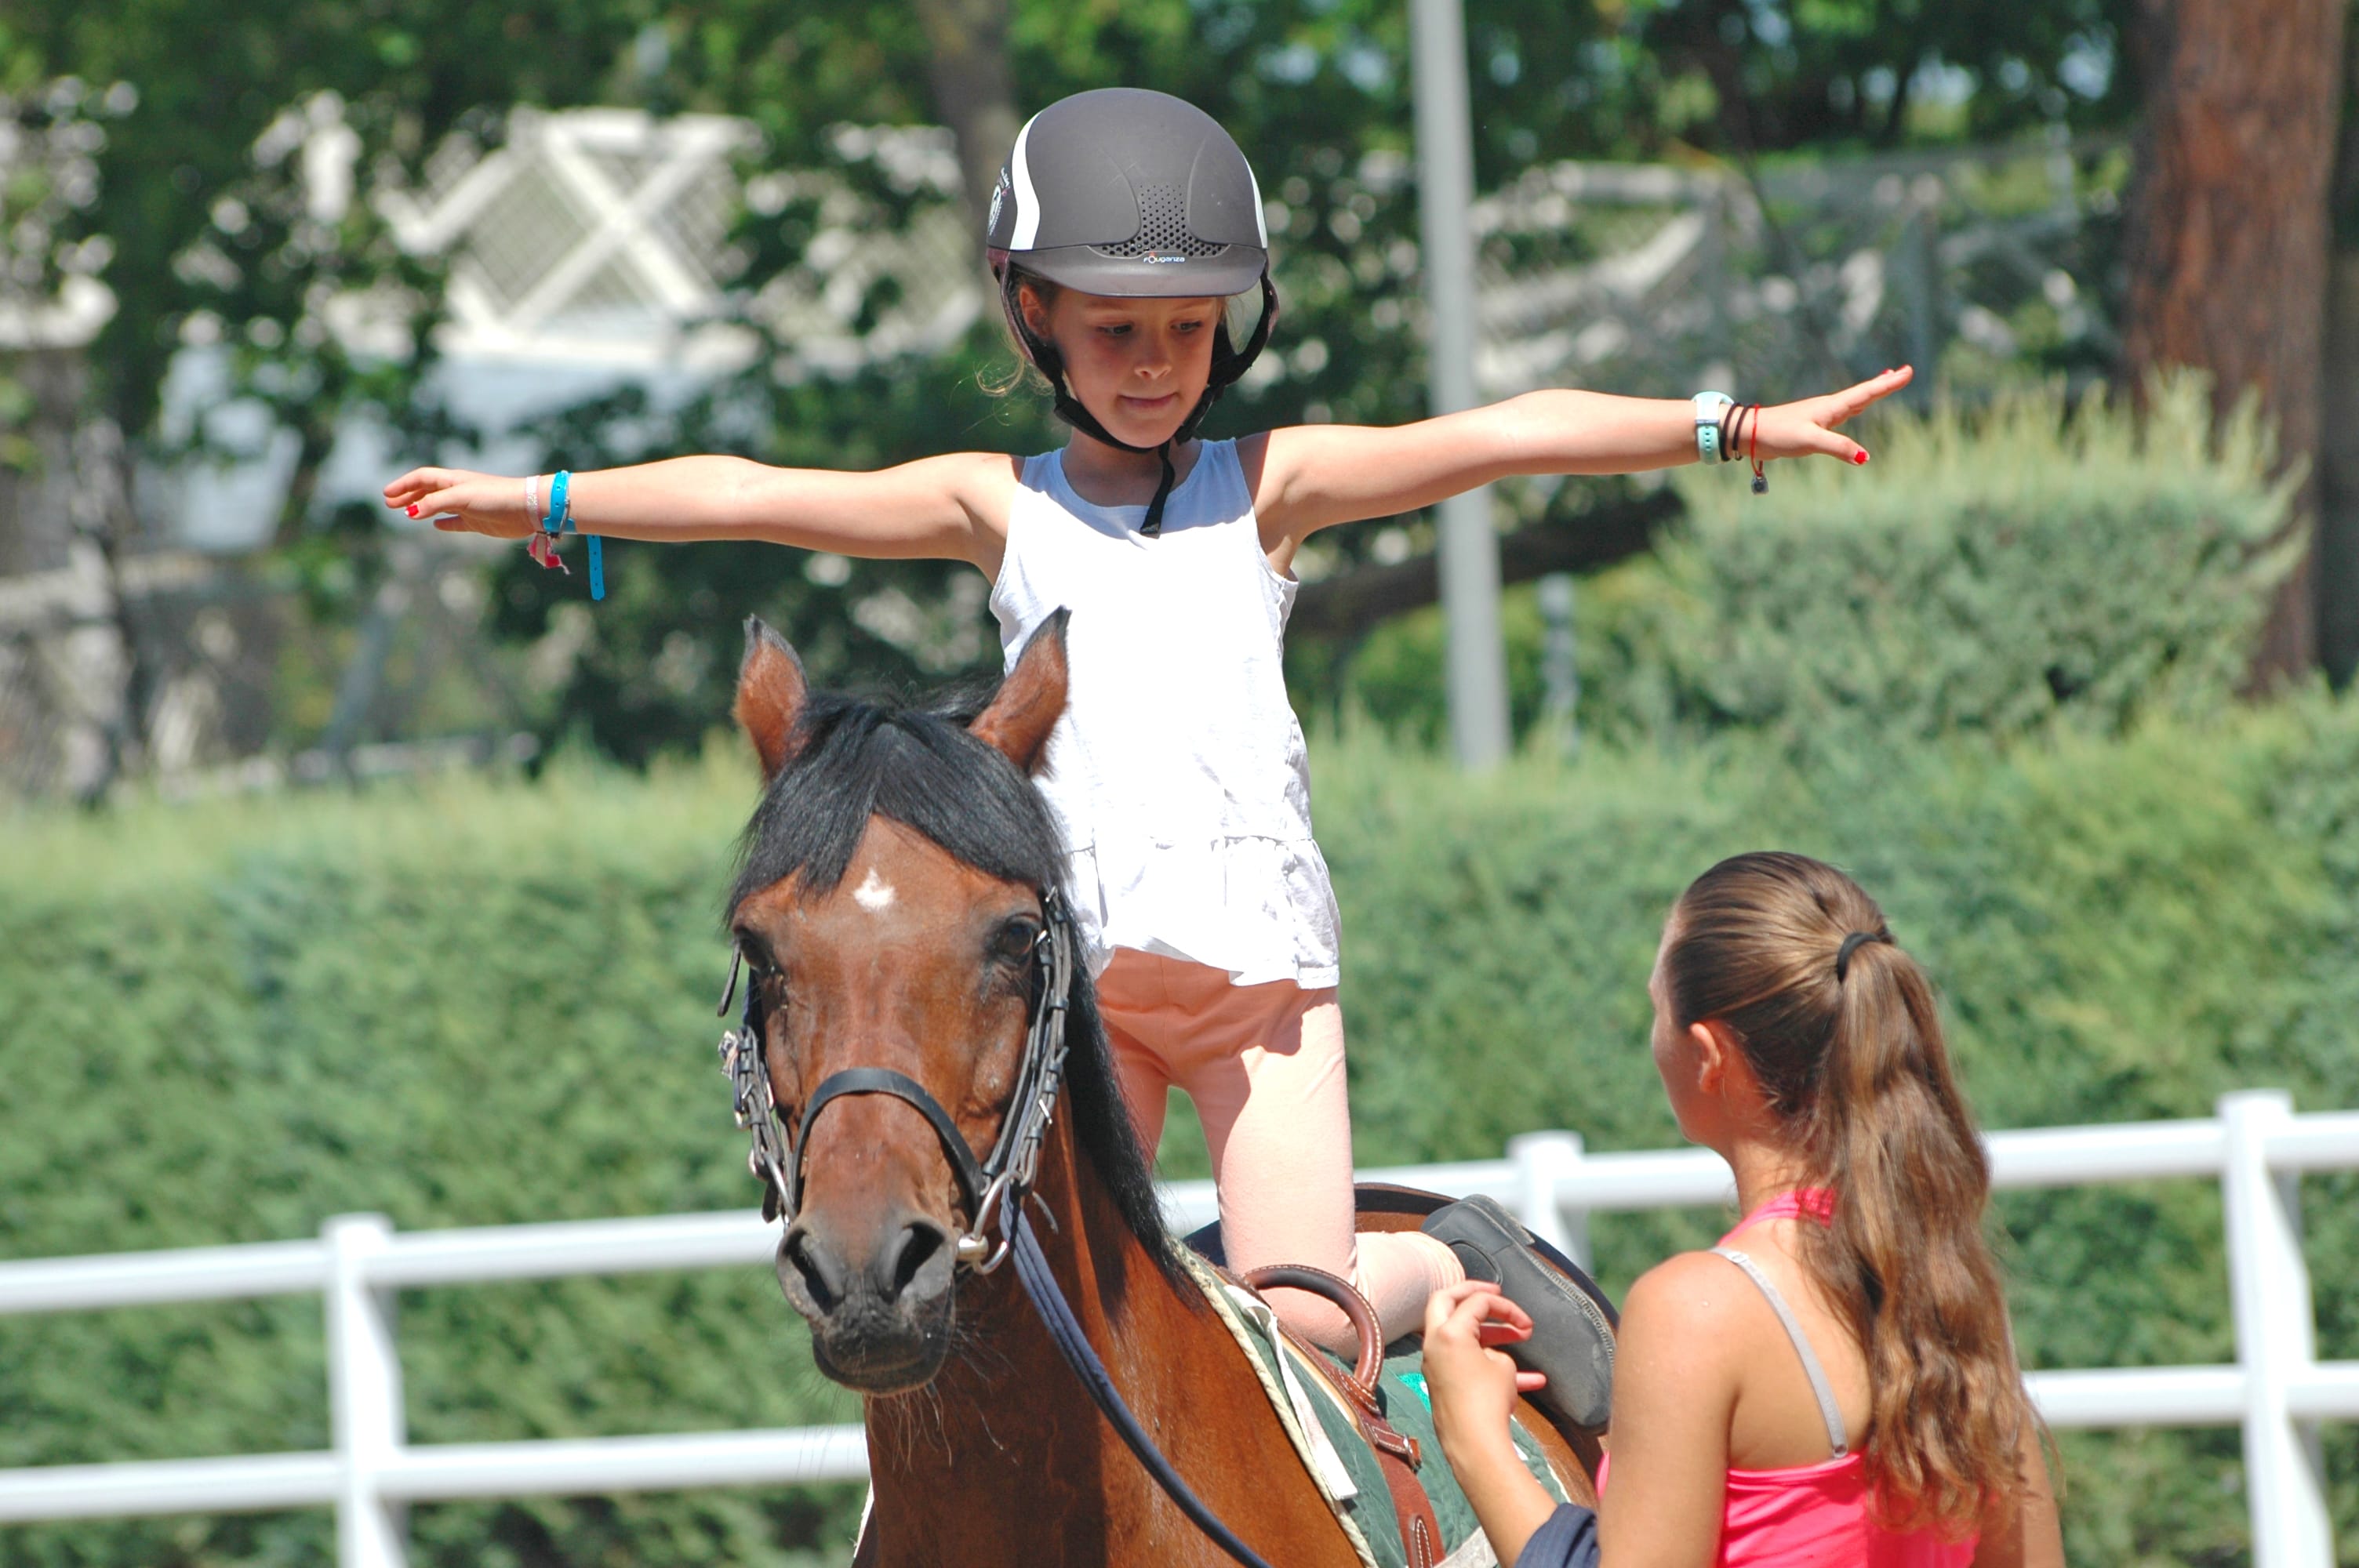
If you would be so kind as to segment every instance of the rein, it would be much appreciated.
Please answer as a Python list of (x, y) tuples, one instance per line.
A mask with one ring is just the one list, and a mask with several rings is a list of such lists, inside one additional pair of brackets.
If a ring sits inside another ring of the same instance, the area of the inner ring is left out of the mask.
[[(978, 1163), (953, 1120), (922, 1085), (889, 1068), (856, 1067), (841, 1070), (821, 1082), (804, 1108), (791, 1145), (785, 1141), (765, 1059), (758, 985), (748, 984), (739, 1026), (723, 1033), (718, 1051), (732, 1085), (736, 1123), (752, 1135), (749, 1166), (765, 1184), (764, 1216), (792, 1225), (801, 1199), (803, 1157), (816, 1117), (828, 1102), (845, 1096), (879, 1093), (901, 1098), (923, 1114), (940, 1139), (968, 1202), (969, 1226), (954, 1248), (958, 1267), (988, 1276), (1013, 1254), (1019, 1281), (1057, 1349), (1095, 1404), (1159, 1487), (1204, 1534), (1244, 1568), (1269, 1568), (1189, 1487), (1127, 1405), (1052, 1272), (1024, 1209), (1063, 1079), (1067, 1051), (1064, 1037), (1074, 971), (1075, 934), (1061, 893), (1052, 887), (1042, 893), (1044, 929), (1034, 948), (1041, 981), (1008, 1114), (989, 1156)], [(716, 1012), (726, 1017), (745, 962), (742, 945), (734, 950), (728, 982)], [(995, 1249), (987, 1232), (995, 1217), (1000, 1231)]]

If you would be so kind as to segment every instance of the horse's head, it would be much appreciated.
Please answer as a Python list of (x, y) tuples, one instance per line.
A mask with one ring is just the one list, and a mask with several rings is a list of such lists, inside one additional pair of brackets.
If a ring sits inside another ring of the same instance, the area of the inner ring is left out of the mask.
[[(929, 1381), (950, 1348), (957, 1238), (979, 1224), (945, 1141), (952, 1127), (977, 1159), (991, 1150), (1007, 1114), (1039, 990), (1045, 891), (1062, 883), (1055, 830), (1028, 778), (1067, 700), (1062, 616), (1035, 636), (990, 704), (965, 725), (954, 717), (811, 693), (791, 647), (753, 622), (734, 708), (759, 757), (767, 787), (748, 832), (729, 920), (753, 975), (765, 1059), (782, 1124), (799, 1141), (789, 1157), (800, 1192), (777, 1258), (788, 1301), (810, 1323), (819, 1366), (834, 1379), (869, 1392), (900, 1391)], [(948, 1115), (940, 1130), (903, 1091), (830, 1083), (851, 1068), (900, 1075)], [(832, 1096), (803, 1120), (822, 1084)]]

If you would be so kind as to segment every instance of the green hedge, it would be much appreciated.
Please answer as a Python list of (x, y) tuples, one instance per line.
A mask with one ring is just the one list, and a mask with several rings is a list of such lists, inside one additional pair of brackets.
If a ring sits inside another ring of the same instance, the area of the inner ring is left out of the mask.
[[(1659, 552), (1582, 582), (1576, 622), (1583, 730), (1598, 738), (1661, 740), (1728, 730), (1766, 730), (1805, 744), (2035, 734), (2057, 726), (2118, 733), (2144, 714), (2196, 715), (2219, 709), (2241, 683), (2273, 589), (2293, 561), (2293, 546), (2279, 543), (2290, 490), (2266, 478), (2273, 452), (2250, 407), (2215, 437), (2205, 384), (2187, 374), (2157, 384), (2144, 422), (2096, 393), (2068, 413), (2057, 390), (2017, 392), (1981, 410), (1877, 414), (1861, 433), (1875, 456), (1866, 470), (1824, 461), (1778, 463), (1767, 495), (1755, 498), (1734, 468), (1678, 470), (1687, 515)], [(1343, 693), (1391, 730), (1432, 742), (1440, 730), (1440, 620), (1430, 611), (1381, 629), (1350, 662)], [(1528, 589), (1508, 595), (1505, 619), (1516, 719), (1526, 727), (1540, 709), (1540, 617)]]
[[(1669, 756), (1597, 749), (1574, 768), (1531, 758), (1479, 783), (1364, 733), (1318, 749), (1320, 827), (1344, 905), (1357, 1155), (1365, 1162), (1491, 1155), (1520, 1130), (1568, 1125), (1603, 1149), (1674, 1141), (1645, 1048), (1645, 980), (1663, 911), (1683, 882), (1723, 852), (1773, 843), (1832, 856), (1860, 874), (1941, 983), (1969, 1091), (1993, 1127), (2204, 1114), (2223, 1089), (2282, 1084), (2305, 1108), (2359, 1106), (2359, 707), (2315, 698), (2203, 724), (2153, 720), (2119, 738), (2068, 733), (2008, 750), (1925, 743), (1795, 755), (1774, 737), (1726, 739)], [(711, 1054), (719, 893), (750, 782), (733, 759), (637, 779), (559, 768), (535, 787), (461, 781), (412, 791), (6, 820), (0, 866), (0, 1255), (30, 1256), (308, 1236), (332, 1213), (379, 1208), (408, 1228), (740, 1206), (751, 1196)], [(810, 1370), (802, 1333), (762, 1271), (431, 1291), (404, 1296), (402, 1338), (414, 1434), (439, 1442), (846, 1419), (850, 1404)], [(316, 1303), (297, 1300), (0, 1321), (0, 1465), (321, 1446), (327, 1441)], [(2193, 1181), (2006, 1199), (2023, 1349), (2036, 1366), (2218, 1361), (2232, 1354), (2215, 1189)], [(420, 1508), (413, 1524), (420, 1563), (778, 1563), (842, 1542), (854, 1501), (840, 1489)], [(2230, 1563), (2246, 1551), (2234, 1430), (2073, 1438), (2068, 1516), (2076, 1563)], [(0, 1565), (319, 1562), (331, 1537), (321, 1514), (0, 1530)], [(2359, 1186), (2306, 1184), (2322, 1355), (2359, 1357)], [(1614, 1289), (1667, 1249), (1707, 1239), (1723, 1216), (1680, 1212), (1600, 1220), (1600, 1260)], [(2346, 1557), (2359, 1552), (2359, 1473), (2346, 1431), (2327, 1445)]]
[[(16, 1257), (305, 1237), (335, 1212), (381, 1210), (405, 1228), (703, 1210), (744, 1205), (749, 1186), (712, 1050), (723, 954), (717, 906), (750, 782), (736, 769), (666, 773), (644, 784), (559, 775), (536, 789), (458, 783), (420, 793), (293, 799), (6, 825), (12, 853), (0, 875), (0, 1038), (9, 1132), (0, 1140), (0, 1251)], [(856, 1405), (810, 1368), (806, 1336), (764, 1270), (406, 1292), (401, 1334), (412, 1435), (432, 1443), (856, 1420)], [(317, 1298), (0, 1321), (0, 1465), (314, 1448), (329, 1443)], [(841, 1488), (417, 1509), (417, 1562), (452, 1564), (788, 1563), (794, 1547), (848, 1541), (859, 1495)], [(333, 1540), (324, 1514), (0, 1530), (0, 1563), (264, 1563), (326, 1561)]]

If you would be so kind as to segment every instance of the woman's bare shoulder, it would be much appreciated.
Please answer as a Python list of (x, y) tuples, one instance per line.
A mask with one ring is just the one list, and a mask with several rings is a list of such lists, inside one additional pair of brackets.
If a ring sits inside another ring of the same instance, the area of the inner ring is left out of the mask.
[(1675, 1331), (1726, 1327), (1745, 1303), (1740, 1290), (1748, 1287), (1737, 1269), (1726, 1260), (1705, 1250), (1678, 1254), (1643, 1274), (1626, 1295), (1623, 1308), (1625, 1320), (1640, 1318), (1650, 1326)]

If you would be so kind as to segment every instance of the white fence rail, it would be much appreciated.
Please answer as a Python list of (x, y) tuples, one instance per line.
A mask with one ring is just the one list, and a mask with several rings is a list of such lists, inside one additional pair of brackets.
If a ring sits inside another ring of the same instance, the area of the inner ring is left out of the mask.
[[(390, 1303), (395, 1290), (511, 1279), (767, 1264), (775, 1234), (749, 1212), (399, 1234), (380, 1216), (337, 1216), (316, 1240), (0, 1263), (0, 1314), (61, 1312), (198, 1300), (317, 1292), (325, 1300), (333, 1450), (323, 1452), (0, 1470), (0, 1522), (130, 1515), (334, 1507), (342, 1568), (401, 1568), (404, 1505), (431, 1500), (857, 1479), (867, 1471), (858, 1426), (475, 1444), (408, 1444)], [(2256, 1568), (2333, 1568), (2332, 1543), (2314, 1423), (2359, 1419), (2359, 1362), (2317, 1362), (2310, 1288), (2301, 1249), (2298, 1184), (2302, 1173), (2359, 1169), (2359, 1112), (2295, 1115), (2287, 1094), (2258, 1090), (2223, 1097), (2215, 1119), (2000, 1132), (1988, 1141), (1997, 1187), (2056, 1187), (2169, 1177), (2211, 1178), (2222, 1183), (2238, 1359), (2231, 1366), (2051, 1370), (2029, 1378), (2038, 1405), (2056, 1428), (2242, 1425)], [(1486, 1192), (1515, 1206), (1535, 1230), (1583, 1256), (1590, 1212), (1720, 1204), (1732, 1193), (1725, 1165), (1703, 1150), (1586, 1154), (1576, 1134), (1543, 1131), (1516, 1139), (1502, 1160), (1364, 1173), (1455, 1195)], [(1167, 1188), (1167, 1208), (1190, 1228), (1213, 1216), (1209, 1183)]]

